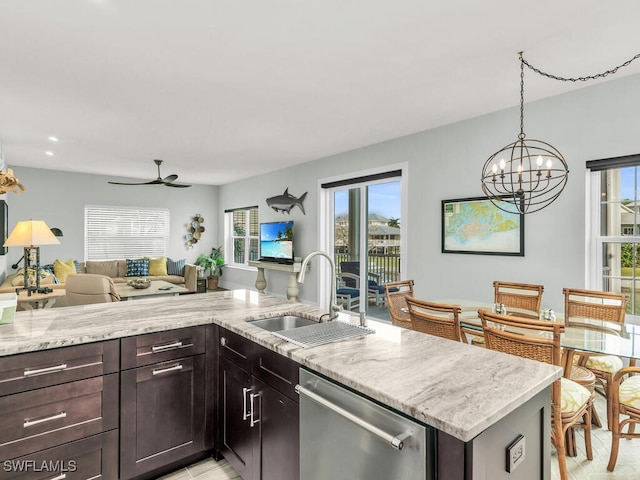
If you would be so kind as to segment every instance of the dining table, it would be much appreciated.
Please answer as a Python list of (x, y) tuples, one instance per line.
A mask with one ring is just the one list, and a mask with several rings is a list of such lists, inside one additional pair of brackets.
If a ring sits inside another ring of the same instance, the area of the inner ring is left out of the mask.
[[(562, 366), (567, 377), (576, 353), (587, 353), (611, 355), (626, 358), (632, 363), (636, 360), (640, 360), (640, 325), (629, 323), (622, 324), (584, 317), (575, 317), (565, 318), (564, 312), (554, 312), (555, 319), (550, 321), (562, 322), (564, 326), (560, 341), (563, 352)], [(477, 311), (483, 309), (491, 311), (496, 309), (494, 303), (453, 298), (433, 300), (438, 303), (458, 305), (463, 309), (459, 319), (464, 331), (477, 331), (481, 336), (482, 332), (482, 325)], [(516, 308), (506, 307), (507, 315), (530, 317), (536, 315), (536, 313)], [(543, 319), (541, 313), (538, 318)]]

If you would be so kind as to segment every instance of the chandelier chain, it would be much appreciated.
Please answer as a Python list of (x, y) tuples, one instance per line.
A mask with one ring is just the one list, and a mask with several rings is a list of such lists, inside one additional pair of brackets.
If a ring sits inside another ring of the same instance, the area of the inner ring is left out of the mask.
[(519, 52), (519, 56), (522, 64), (526, 65), (528, 68), (541, 75), (552, 79), (567, 82), (587, 81), (605, 77), (611, 74), (615, 74), (619, 69), (627, 66), (640, 57), (640, 53), (636, 55), (622, 64), (604, 72), (593, 75), (574, 78), (569, 77), (569, 78), (562, 77), (547, 73), (533, 66), (522, 57), (522, 52)]
[(519, 52), (520, 57), (521, 61), (520, 86), (520, 134), (517, 136), (521, 139), (525, 139), (524, 126), (524, 61), (522, 58), (522, 52)]

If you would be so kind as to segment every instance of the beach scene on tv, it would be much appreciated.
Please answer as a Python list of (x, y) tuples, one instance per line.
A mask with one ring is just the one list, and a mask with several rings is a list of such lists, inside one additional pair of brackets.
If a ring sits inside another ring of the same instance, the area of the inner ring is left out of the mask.
[(270, 258), (288, 260), (293, 260), (293, 222), (280, 222), (278, 223), (269, 223), (260, 225), (260, 256), (264, 258)]

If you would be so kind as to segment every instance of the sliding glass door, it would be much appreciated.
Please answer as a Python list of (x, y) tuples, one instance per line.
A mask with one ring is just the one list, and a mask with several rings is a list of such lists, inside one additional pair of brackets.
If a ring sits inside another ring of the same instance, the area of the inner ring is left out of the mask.
[(335, 186), (329, 189), (333, 232), (332, 245), (338, 276), (337, 298), (343, 309), (356, 313), (364, 310), (368, 316), (383, 319), (389, 319), (383, 284), (401, 279), (402, 239), (402, 180), (398, 175), (390, 178), (377, 179)]

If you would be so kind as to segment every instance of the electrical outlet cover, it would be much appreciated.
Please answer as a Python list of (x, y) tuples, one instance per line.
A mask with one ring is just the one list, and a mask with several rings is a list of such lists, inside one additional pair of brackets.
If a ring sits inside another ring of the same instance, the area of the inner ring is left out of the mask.
[(520, 464), (524, 462), (525, 456), (525, 438), (523, 435), (519, 435), (506, 449), (506, 471), (511, 474)]

